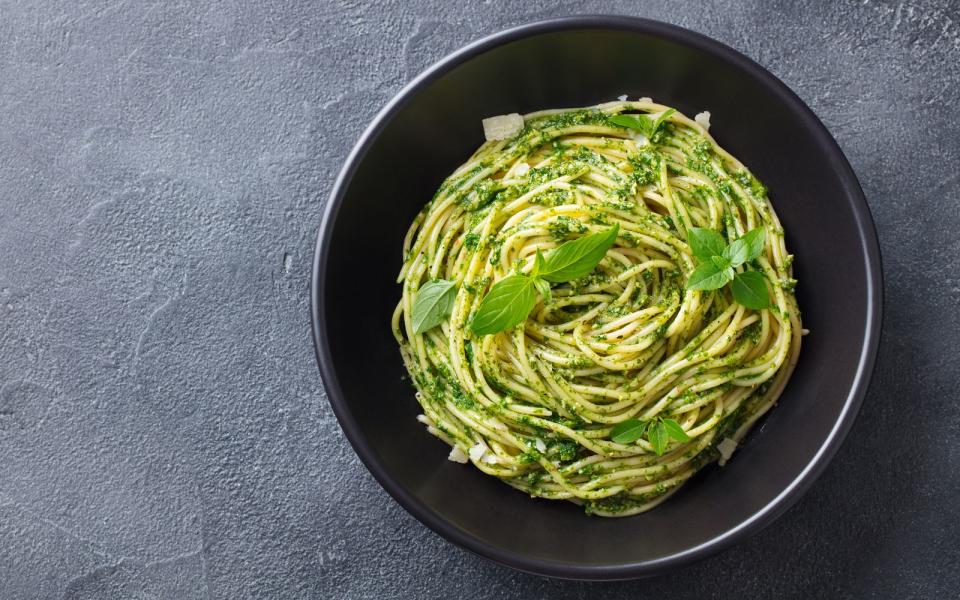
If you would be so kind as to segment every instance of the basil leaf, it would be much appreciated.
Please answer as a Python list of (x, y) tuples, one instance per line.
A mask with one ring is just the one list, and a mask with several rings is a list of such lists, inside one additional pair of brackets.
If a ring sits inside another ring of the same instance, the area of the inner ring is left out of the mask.
[(647, 431), (647, 438), (655, 452), (658, 456), (663, 454), (668, 443), (668, 434), (663, 423), (658, 421), (650, 426)]
[(634, 418), (630, 418), (618, 424), (611, 430), (611, 440), (616, 443), (625, 444), (641, 439), (648, 423)]
[(609, 118), (609, 122), (622, 127), (638, 130), (644, 133), (650, 139), (657, 131), (662, 124), (676, 111), (672, 108), (664, 111), (656, 115), (650, 114), (621, 114)]
[(761, 273), (754, 271), (746, 271), (735, 276), (732, 286), (732, 290), (735, 301), (748, 308), (759, 310), (767, 308), (771, 305), (765, 278)]
[(452, 311), (456, 296), (456, 287), (454, 282), (443, 280), (435, 280), (427, 283), (418, 290), (413, 305), (411, 313), (414, 333), (420, 334), (440, 324), (449, 316)]
[(672, 419), (663, 419), (662, 424), (669, 437), (681, 442), (685, 442), (690, 440), (689, 436), (678, 422)]
[(482, 301), (470, 324), (471, 330), (477, 335), (486, 335), (499, 332), (515, 326), (522, 322), (527, 317), (537, 301), (537, 291), (534, 279), (528, 276), (518, 274), (508, 276), (494, 284)]
[(662, 124), (671, 116), (677, 111), (673, 108), (669, 108), (658, 115), (655, 119), (653, 123), (652, 129), (652, 133), (656, 133)]
[(736, 267), (756, 258), (760, 255), (764, 248), (765, 242), (765, 231), (762, 227), (751, 230), (744, 235), (731, 243), (724, 252), (723, 255), (731, 260), (732, 266)]
[(566, 242), (549, 253), (537, 273), (538, 276), (552, 283), (561, 283), (573, 280), (588, 275), (604, 257), (609, 249), (614, 243), (619, 232), (619, 224), (615, 224), (613, 228)]
[(545, 260), (541, 252), (537, 250), (532, 271), (530, 275), (533, 277), (537, 277), (544, 266), (544, 262)]
[(725, 271), (728, 269), (732, 268), (732, 264), (731, 260), (723, 256), (712, 256), (708, 261), (715, 265), (719, 270)]
[(545, 301), (551, 297), (551, 288), (549, 282), (541, 278), (535, 277), (533, 281), (535, 287)]
[(649, 134), (652, 121), (646, 114), (639, 115), (631, 114), (620, 114), (609, 118), (610, 122), (615, 125), (626, 128), (638, 130), (645, 134)]
[(749, 248), (748, 259), (746, 260), (753, 260), (759, 257), (763, 252), (765, 245), (765, 228), (759, 227), (748, 232), (741, 238), (747, 242)]
[(712, 290), (721, 288), (729, 282), (733, 276), (730, 268), (720, 268), (712, 262), (705, 262), (700, 265), (692, 272), (687, 281), (686, 288), (690, 290)]
[(692, 227), (687, 230), (688, 236), (688, 243), (694, 256), (701, 261), (709, 261), (711, 257), (723, 255), (726, 245), (724, 238), (717, 232), (710, 229)]

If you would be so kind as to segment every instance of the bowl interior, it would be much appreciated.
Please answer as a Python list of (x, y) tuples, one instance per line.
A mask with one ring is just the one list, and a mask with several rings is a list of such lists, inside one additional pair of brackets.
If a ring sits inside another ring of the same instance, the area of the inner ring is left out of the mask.
[[(690, 33), (635, 22), (622, 30), (596, 24), (544, 28), (469, 51), (413, 85), (368, 134), (345, 171), (323, 229), (315, 292), (319, 304), (318, 349), (330, 397), (353, 445), (383, 485), (420, 519), (475, 551), (521, 568), (553, 575), (604, 578), (644, 574), (719, 547), (761, 520), (769, 521), (787, 507), (835, 450), (856, 411), (874, 344), (877, 306), (875, 240), (859, 187), (831, 139), (800, 102), (762, 70), (721, 46)], [(589, 517), (573, 504), (532, 499), (471, 467), (448, 462), (446, 445), (427, 434), (414, 417), (420, 412), (388, 324), (400, 291), (395, 279), (401, 264), (401, 244), (410, 222), (445, 177), (482, 143), (481, 119), (490, 115), (596, 104), (622, 95), (651, 97), (691, 115), (709, 109), (717, 142), (745, 163), (768, 187), (795, 259), (799, 301), (808, 335), (796, 370), (778, 404), (725, 467), (708, 467), (667, 502), (650, 512), (621, 520)]]

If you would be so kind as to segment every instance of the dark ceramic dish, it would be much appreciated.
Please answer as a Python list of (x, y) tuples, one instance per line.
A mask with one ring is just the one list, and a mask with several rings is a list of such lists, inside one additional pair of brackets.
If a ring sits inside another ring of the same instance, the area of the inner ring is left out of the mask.
[[(858, 181), (834, 140), (803, 102), (771, 74), (743, 55), (699, 34), (657, 22), (620, 17), (580, 17), (536, 23), (496, 34), (458, 51), (417, 77), (378, 114), (350, 154), (332, 191), (320, 228), (313, 274), (312, 320), (318, 361), (331, 404), (353, 448), (381, 485), (414, 516), (448, 539), (484, 557), (532, 573), (575, 579), (627, 579), (653, 574), (716, 553), (768, 525), (799, 499), (834, 455), (851, 426), (866, 391), (878, 343), (882, 300), (879, 250), (873, 224)], [(713, 112), (712, 132), (721, 145), (745, 163), (768, 187), (795, 257), (798, 297), (808, 329), (798, 366), (779, 403), (724, 468), (708, 467), (665, 503), (645, 514), (621, 519), (588, 517), (574, 504), (532, 499), (471, 467), (447, 461), (448, 447), (428, 434), (414, 418), (420, 412), (388, 324), (401, 290), (394, 280), (401, 265), (401, 244), (410, 222), (446, 176), (482, 143), (481, 119), (491, 115), (594, 104), (622, 95), (651, 97), (691, 115), (705, 109)]]

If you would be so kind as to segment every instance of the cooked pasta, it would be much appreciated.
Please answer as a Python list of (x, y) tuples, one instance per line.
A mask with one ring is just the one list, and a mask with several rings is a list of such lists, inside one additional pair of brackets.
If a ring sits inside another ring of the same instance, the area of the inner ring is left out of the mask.
[[(583, 109), (544, 111), (523, 116), (519, 131), (500, 132), (446, 179), (414, 221), (403, 244), (402, 295), (391, 322), (429, 432), (452, 446), (451, 459), (466, 462), (532, 496), (575, 501), (597, 516), (626, 516), (653, 508), (708, 463), (727, 458), (752, 425), (775, 404), (798, 356), (802, 331), (784, 233), (763, 186), (742, 163), (722, 149), (708, 133), (709, 117), (694, 120), (648, 99), (618, 101)], [(483, 336), (470, 326), (494, 285), (512, 275), (536, 280), (538, 254), (549, 258), (561, 245), (616, 228), (615, 240), (589, 274), (570, 280), (536, 285), (536, 303), (518, 325)], [(762, 244), (748, 261), (713, 258), (726, 278), (752, 271), (767, 290), (767, 308), (748, 308), (735, 297), (736, 282), (713, 289), (692, 289), (691, 276), (709, 257), (695, 255), (689, 238), (693, 230), (716, 232), (726, 245), (758, 229)], [(431, 306), (443, 320), (429, 329), (413, 318), (419, 293), (428, 283), (440, 281), (448, 302)], [(643, 127), (626, 127), (617, 123), (616, 115), (636, 115)]]

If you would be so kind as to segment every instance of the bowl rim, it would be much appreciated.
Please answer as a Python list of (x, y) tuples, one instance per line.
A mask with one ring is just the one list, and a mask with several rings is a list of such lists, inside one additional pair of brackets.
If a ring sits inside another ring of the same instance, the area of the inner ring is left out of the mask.
[[(340, 425), (357, 455), (379, 484), (407, 511), (439, 535), (476, 555), (530, 574), (576, 580), (626, 580), (658, 574), (709, 557), (762, 530), (794, 505), (820, 475), (837, 452), (850, 429), (864, 399), (876, 362), (883, 313), (883, 287), (880, 248), (873, 218), (856, 175), (834, 138), (810, 108), (783, 82), (749, 57), (707, 36), (681, 27), (651, 19), (614, 15), (583, 15), (534, 21), (490, 34), (447, 55), (412, 79), (377, 113), (351, 150), (332, 187), (317, 234), (311, 281), (311, 327), (317, 361), (328, 400)], [(598, 29), (639, 33), (655, 36), (703, 51), (747, 72), (765, 84), (797, 117), (836, 166), (845, 196), (850, 202), (868, 272), (866, 281), (867, 325), (855, 376), (840, 414), (822, 446), (800, 473), (771, 501), (739, 525), (696, 546), (657, 559), (613, 565), (582, 565), (542, 560), (490, 545), (454, 526), (395, 482), (366, 440), (347, 405), (334, 370), (326, 330), (323, 286), (332, 228), (350, 180), (384, 125), (423, 88), (454, 68), (493, 48), (536, 35), (561, 31)]]

